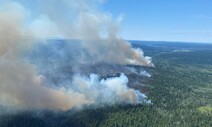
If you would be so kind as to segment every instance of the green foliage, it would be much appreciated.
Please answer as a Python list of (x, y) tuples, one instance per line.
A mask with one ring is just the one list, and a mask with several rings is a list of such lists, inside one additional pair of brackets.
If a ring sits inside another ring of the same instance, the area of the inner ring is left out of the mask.
[(202, 113), (210, 113), (211, 115), (212, 111), (212, 107), (210, 106), (201, 106), (203, 107), (199, 107), (198, 110)]
[(199, 51), (186, 52), (162, 52), (158, 53), (153, 56), (154, 63), (156, 67), (148, 70), (154, 77), (145, 82), (149, 89), (147, 97), (154, 103), (151, 105), (123, 105), (84, 110), (79, 112), (69, 113), (71, 112), (61, 113), (48, 113), (41, 115), (35, 115), (28, 113), (19, 114), (10, 116), (2, 116), (0, 120), (0, 127), (71, 127), (69, 126), (78, 127), (212, 127), (212, 121), (211, 107), (212, 103), (212, 51)]

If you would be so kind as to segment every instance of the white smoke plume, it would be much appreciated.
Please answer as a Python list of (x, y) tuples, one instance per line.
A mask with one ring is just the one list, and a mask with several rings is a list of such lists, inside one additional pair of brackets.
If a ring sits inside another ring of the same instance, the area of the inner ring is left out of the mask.
[(152, 74), (150, 74), (146, 71), (140, 71), (140, 73), (139, 74), (143, 76), (149, 77), (150, 79), (151, 75)]
[(106, 105), (117, 104), (124, 104), (122, 103), (131, 104), (139, 104), (148, 102), (149, 104), (149, 101), (147, 101), (147, 97), (143, 94), (138, 91), (134, 90), (135, 89), (128, 88), (127, 83), (128, 85), (128, 78), (123, 74), (122, 74), (118, 77), (109, 78), (100, 80), (99, 76), (94, 74), (91, 74), (89, 78), (81, 76), (78, 75), (74, 77), (73, 82), (73, 89), (78, 92), (84, 94), (87, 98), (88, 101), (89, 99), (92, 103), (93, 102), (98, 105), (100, 104), (101, 105), (108, 104)]
[(94, 63), (101, 62), (113, 64), (131, 64), (147, 66), (154, 66), (150, 57), (144, 56), (142, 49), (136, 49), (132, 48), (131, 44), (126, 41), (122, 39), (118, 36), (119, 26), (119, 21), (114, 20), (110, 14), (99, 11), (98, 6), (99, 4), (105, 2), (102, 0), (60, 0), (62, 1), (54, 0), (37, 0), (40, 1), (35, 4), (41, 8), (40, 12), (41, 14), (37, 20), (33, 21), (32, 26), (31, 26), (35, 32), (38, 38), (59, 37), (71, 39), (81, 39), (81, 48), (87, 50), (86, 54), (89, 58), (82, 56), (78, 56), (82, 64), (83, 63)]
[(142, 76), (149, 77), (150, 79), (151, 75), (151, 73), (150, 75), (147, 71), (143, 70), (136, 70), (135, 68), (131, 67), (127, 67), (128, 70), (132, 73)]
[[(111, 16), (98, 11), (92, 8), (97, 8), (97, 5), (105, 1), (87, 0), (61, 0), (63, 1), (53, 0), (39, 1), (22, 0), (18, 1), (0, 1), (1, 4), (0, 9), (0, 82), (0, 105), (21, 110), (26, 109), (30, 110), (39, 109), (62, 110), (67, 110), (75, 107), (79, 107), (85, 105), (103, 105), (118, 104), (123, 103), (136, 104), (144, 102), (148, 102), (145, 95), (133, 89), (127, 87), (128, 79), (123, 73), (120, 77), (99, 80), (101, 79), (96, 75), (92, 75), (88, 78), (79, 75), (73, 76), (73, 81), (67, 82), (64, 87), (50, 87), (52, 84), (46, 84), (45, 79), (45, 75), (39, 75), (36, 69), (35, 65), (30, 64), (24, 55), (32, 50), (33, 46), (36, 45), (36, 39), (47, 39), (50, 37), (58, 37), (66, 39), (71, 39), (76, 38), (81, 40), (81, 48), (87, 50), (92, 62), (104, 62), (112, 64), (133, 64), (147, 66), (154, 66), (151, 61), (151, 57), (145, 57), (141, 49), (135, 49), (127, 42), (116, 35), (118, 28), (116, 23), (112, 20)], [(31, 10), (29, 6), (30, 2), (36, 3), (35, 4), (37, 11)], [(106, 33), (106, 37), (102, 37), (101, 32)], [(89, 63), (88, 59), (83, 59), (85, 63)], [(71, 16), (69, 18), (69, 12)], [(35, 12), (37, 16), (34, 15)]]

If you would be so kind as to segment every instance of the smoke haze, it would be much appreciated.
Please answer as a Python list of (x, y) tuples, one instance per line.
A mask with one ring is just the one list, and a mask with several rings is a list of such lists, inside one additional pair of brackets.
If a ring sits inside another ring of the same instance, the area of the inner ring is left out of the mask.
[[(128, 64), (147, 66), (154, 66), (151, 61), (151, 57), (146, 57), (141, 49), (136, 49), (132, 48), (131, 44), (117, 36), (119, 22), (113, 20), (112, 16), (106, 13), (99, 11), (98, 6), (106, 1), (98, 0), (60, 0), (33, 1), (27, 0), (15, 1), (0, 1), (2, 3), (0, 7), (0, 82), (0, 105), (11, 108), (21, 110), (25, 109), (30, 110), (40, 109), (59, 110), (68, 110), (74, 107), (80, 107), (84, 105), (95, 105), (130, 104), (150, 103), (149, 102), (144, 94), (127, 86), (128, 78), (123, 74), (117, 77), (102, 79), (96, 74), (92, 74), (88, 77), (78, 74), (74, 74), (73, 77), (58, 85), (59, 87), (53, 85), (46, 81), (46, 76), (39, 73), (39, 70), (47, 68), (51, 71), (51, 66), (49, 67), (45, 63), (40, 66), (35, 64), (31, 64), (26, 56), (40, 43), (45, 43), (45, 41), (36, 41), (39, 39), (46, 40), (50, 38), (73, 39), (81, 40), (77, 44), (73, 44), (67, 49), (71, 50), (77, 48), (79, 53), (75, 59), (71, 59), (75, 65), (82, 64), (93, 64), (98, 63), (119, 64), (123, 65)], [(53, 54), (63, 51), (51, 49)], [(30, 6), (30, 2), (34, 3), (34, 9)], [(49, 74), (55, 75), (58, 72), (49, 72)], [(74, 56), (73, 52), (69, 51), (70, 55)], [(40, 57), (42, 58), (43, 53)]]

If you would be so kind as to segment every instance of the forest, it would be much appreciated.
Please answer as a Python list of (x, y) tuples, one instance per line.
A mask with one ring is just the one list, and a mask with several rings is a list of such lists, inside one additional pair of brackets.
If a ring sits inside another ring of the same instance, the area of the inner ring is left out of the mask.
[(147, 55), (151, 56), (155, 65), (155, 68), (147, 68), (147, 71), (153, 76), (145, 81), (147, 89), (146, 94), (153, 104), (127, 105), (119, 105), (107, 106), (99, 108), (86, 108), (80, 111), (74, 111), (72, 110), (64, 112), (40, 111), (36, 111), (32, 112), (28, 111), (19, 113), (5, 114), (0, 116), (0, 127), (211, 127), (212, 125), (212, 49), (199, 48), (194, 44), (194, 49), (191, 45), (183, 47), (183, 43), (177, 47), (173, 44), (164, 47), (164, 44), (152, 45), (141, 44), (137, 42), (132, 44), (136, 47), (141, 47)]

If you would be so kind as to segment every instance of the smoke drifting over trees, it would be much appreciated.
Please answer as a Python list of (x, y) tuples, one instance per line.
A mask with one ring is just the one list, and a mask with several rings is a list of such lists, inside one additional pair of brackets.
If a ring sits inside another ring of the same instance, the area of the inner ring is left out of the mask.
[[(36, 65), (31, 64), (25, 56), (33, 50), (34, 46), (41, 42), (38, 39), (46, 40), (50, 38), (71, 39), (77, 39), (81, 42), (76, 41), (77, 44), (71, 45), (70, 50), (75, 48), (75, 45), (81, 52), (73, 62), (76, 64), (93, 64), (98, 63), (119, 64), (123, 65), (128, 64), (147, 66), (152, 67), (153, 65), (150, 57), (146, 57), (141, 49), (136, 49), (132, 48), (131, 44), (117, 36), (119, 21), (115, 21), (109, 14), (99, 11), (98, 6), (105, 1), (89, 0), (58, 0), (34, 1), (34, 10), (30, 5), (29, 7), (30, 0), (22, 0), (20, 1), (0, 1), (2, 3), (0, 7), (0, 82), (0, 105), (11, 108), (20, 110), (25, 109), (32, 110), (39, 109), (62, 110), (68, 110), (74, 107), (80, 107), (84, 105), (106, 105), (123, 103), (136, 104), (146, 102), (148, 102), (145, 95), (136, 90), (127, 87), (128, 79), (123, 73), (118, 77), (103, 79), (99, 79), (98, 75), (91, 74), (89, 78), (78, 74), (75, 74), (65, 86), (59, 87), (52, 86), (45, 81), (46, 77), (38, 72)], [(61, 51), (50, 49), (55, 52), (59, 52)], [(42, 66), (44, 69), (49, 67)]]

